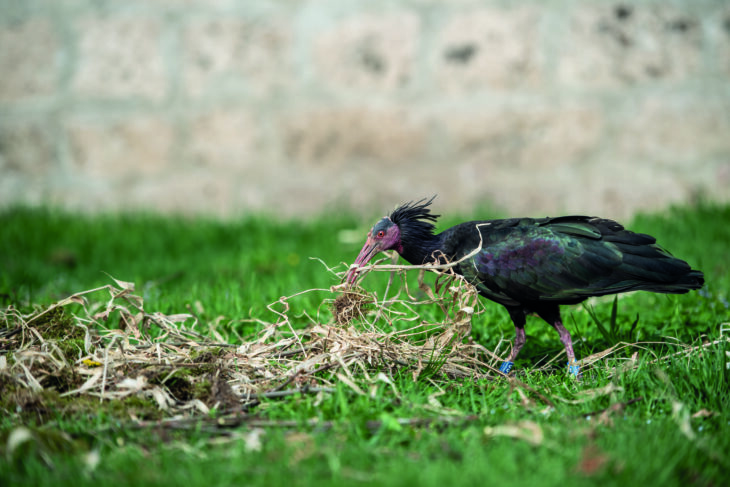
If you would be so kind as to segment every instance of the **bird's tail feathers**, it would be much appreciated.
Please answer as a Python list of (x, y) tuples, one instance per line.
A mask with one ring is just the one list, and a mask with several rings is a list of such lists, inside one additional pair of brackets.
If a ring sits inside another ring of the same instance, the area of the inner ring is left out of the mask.
[(622, 263), (619, 267), (618, 271), (631, 281), (635, 282), (634, 289), (661, 293), (682, 294), (692, 290), (701, 288), (704, 283), (704, 276), (702, 272), (692, 269), (688, 263), (671, 255), (668, 251), (657, 245), (624, 245), (620, 244), (616, 245), (622, 253)]

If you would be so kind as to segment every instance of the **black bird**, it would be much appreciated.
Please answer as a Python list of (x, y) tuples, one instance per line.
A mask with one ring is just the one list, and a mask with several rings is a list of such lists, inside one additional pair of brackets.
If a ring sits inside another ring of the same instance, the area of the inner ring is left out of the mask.
[(657, 245), (654, 237), (625, 230), (623, 226), (613, 220), (583, 216), (566, 216), (554, 218), (518, 218), (464, 222), (434, 235), (434, 223), (440, 215), (431, 214), (429, 207), (434, 197), (401, 206), (375, 224), (368, 234), (366, 243), (345, 278), (350, 285), (355, 282), (360, 268), (380, 251), (394, 249), (408, 262), (415, 265), (441, 261), (458, 262), (453, 269), (477, 288), (480, 295), (503, 305), (514, 323), (516, 335), (510, 356), (499, 368), (504, 373), (508, 373), (526, 340), (524, 328), (527, 314), (535, 313), (556, 329), (567, 353), (569, 373), (579, 376), (579, 366), (576, 361), (570, 334), (562, 323), (559, 306), (565, 304), (577, 304), (592, 296), (600, 296), (639, 290), (662, 293), (681, 294), (701, 288), (704, 282), (703, 274)]

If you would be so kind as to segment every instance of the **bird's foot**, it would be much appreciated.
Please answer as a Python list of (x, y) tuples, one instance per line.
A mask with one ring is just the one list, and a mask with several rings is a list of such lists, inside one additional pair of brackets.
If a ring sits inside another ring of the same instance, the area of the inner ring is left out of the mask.
[(581, 379), (582, 375), (580, 371), (580, 366), (576, 363), (570, 364), (572, 363), (568, 362), (568, 368), (569, 374), (577, 378), (577, 379)]
[(512, 361), (505, 361), (500, 365), (499, 370), (504, 374), (509, 374), (514, 364)]

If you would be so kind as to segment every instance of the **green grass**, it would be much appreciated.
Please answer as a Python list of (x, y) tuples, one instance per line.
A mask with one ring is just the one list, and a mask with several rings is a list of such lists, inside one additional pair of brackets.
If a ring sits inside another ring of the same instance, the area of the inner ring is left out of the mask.
[[(611, 328), (612, 300), (590, 302), (594, 316), (581, 306), (564, 308), (565, 323), (573, 333), (579, 358), (611, 347), (617, 340), (655, 342), (619, 351), (577, 383), (564, 376), (562, 367), (542, 372), (534, 367), (561, 351), (555, 331), (535, 318), (528, 318), (528, 341), (516, 365), (523, 388), (502, 380), (457, 381), (440, 378), (413, 380), (410, 371), (393, 372), (393, 388), (381, 382), (372, 395), (359, 396), (341, 382), (332, 394), (292, 396), (265, 401), (252, 412), (264, 424), (259, 449), (250, 449), (252, 427), (245, 424), (218, 434), (203, 428), (131, 428), (130, 414), (145, 405), (59, 402), (41, 415), (24, 414), (3, 398), (0, 425), (0, 485), (283, 485), (440, 485), (490, 483), (505, 485), (723, 485), (730, 474), (730, 346), (725, 342), (684, 357), (652, 363), (656, 358), (678, 350), (674, 343), (697, 345), (720, 338), (720, 323), (730, 321), (730, 207), (706, 205), (637, 217), (629, 228), (656, 236), (661, 244), (706, 273), (707, 286), (701, 291), (675, 297), (640, 293), (619, 298), (612, 333), (601, 333), (593, 318)], [(218, 320), (231, 337), (251, 335), (260, 326), (248, 319), (275, 320), (265, 305), (309, 288), (327, 288), (338, 282), (314, 256), (330, 265), (353, 261), (363, 242), (341, 243), (342, 230), (357, 230), (364, 239), (370, 221), (340, 216), (285, 223), (254, 217), (226, 223), (205, 219), (164, 218), (152, 215), (82, 216), (51, 210), (17, 209), (0, 214), (0, 305), (27, 310), (109, 282), (109, 276), (135, 283), (147, 310), (174, 313), (194, 311), (204, 324)], [(502, 307), (487, 303), (485, 313), (474, 320), (473, 338), (491, 349), (514, 332)], [(291, 299), (295, 326), (305, 326), (309, 316), (329, 316), (323, 300), (334, 296), (324, 290)], [(11, 452), (6, 442), (21, 426), (33, 437)], [(362, 283), (368, 289), (381, 293), (388, 275), (372, 273)], [(434, 419), (431, 425), (401, 424), (400, 419)], [(637, 351), (636, 368), (620, 367)], [(298, 427), (271, 426), (292, 419)], [(90, 455), (98, 454), (98, 465), (90, 467)], [(441, 229), (459, 220), (442, 221)], [(582, 391), (603, 391), (587, 397)], [(315, 417), (321, 426), (308, 423)]]

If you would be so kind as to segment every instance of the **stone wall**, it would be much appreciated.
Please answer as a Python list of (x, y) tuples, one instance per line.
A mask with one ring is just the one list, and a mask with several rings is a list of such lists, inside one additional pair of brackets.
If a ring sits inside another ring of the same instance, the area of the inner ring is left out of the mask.
[(235, 216), (258, 209), (292, 216), (349, 207), (373, 215), (388, 211), (397, 203), (438, 193), (438, 211), (465, 210), (486, 201), (515, 216), (579, 212), (623, 218), (638, 210), (652, 210), (700, 198), (730, 201), (730, 5), (725, 1), (690, 0), (616, 2), (612, 1), (324, 0), (0, 0), (0, 205), (49, 203), (88, 211), (145, 208), (161, 211)]

